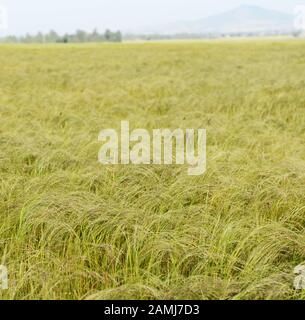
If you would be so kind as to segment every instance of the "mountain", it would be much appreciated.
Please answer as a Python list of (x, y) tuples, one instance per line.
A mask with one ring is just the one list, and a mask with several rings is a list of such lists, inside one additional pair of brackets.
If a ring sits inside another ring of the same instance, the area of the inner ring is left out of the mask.
[(273, 10), (266, 9), (256, 6), (243, 5), (230, 11), (198, 20), (192, 21), (181, 21), (163, 26), (146, 28), (144, 33), (149, 34), (157, 33), (160, 34), (176, 34), (187, 33), (192, 34), (215, 33), (233, 33), (256, 32), (269, 32), (292, 31), (294, 24), (294, 16), (289, 14)]

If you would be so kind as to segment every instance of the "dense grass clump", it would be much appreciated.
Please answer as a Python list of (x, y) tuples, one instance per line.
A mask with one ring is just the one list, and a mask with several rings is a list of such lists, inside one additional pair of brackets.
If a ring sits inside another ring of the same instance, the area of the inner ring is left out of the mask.
[[(305, 43), (301, 41), (237, 41), (166, 43), (107, 45), (1, 46), (0, 101), (0, 262), (9, 268), (9, 290), (0, 292), (1, 299), (292, 299), (305, 298), (305, 294), (293, 291), (293, 268), (305, 260), (305, 94)], [(119, 128), (121, 120), (129, 120), (133, 128), (206, 128), (208, 136), (208, 167), (205, 176), (187, 177), (187, 166), (101, 166), (96, 159), (100, 145), (97, 139), (100, 129)]]

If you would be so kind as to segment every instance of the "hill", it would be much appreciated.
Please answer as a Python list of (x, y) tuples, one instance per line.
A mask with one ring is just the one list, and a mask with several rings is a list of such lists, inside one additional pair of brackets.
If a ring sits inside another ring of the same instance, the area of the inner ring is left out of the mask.
[(243, 5), (229, 11), (197, 20), (187, 21), (180, 21), (162, 26), (145, 28), (141, 33), (151, 34), (155, 33), (162, 34), (176, 34), (187, 33), (191, 34), (212, 33), (227, 33), (250, 32), (272, 32), (287, 31), (291, 32), (293, 29), (294, 16), (289, 14), (256, 6)]

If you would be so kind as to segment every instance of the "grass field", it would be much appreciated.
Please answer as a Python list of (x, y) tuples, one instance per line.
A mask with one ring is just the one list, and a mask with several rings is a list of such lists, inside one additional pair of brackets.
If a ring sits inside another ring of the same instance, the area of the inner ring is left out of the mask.
[[(293, 291), (293, 268), (305, 259), (305, 42), (291, 40), (237, 41), (150, 43), (107, 45), (0, 46), (0, 264), (7, 265), (9, 272), (9, 289), (0, 293), (1, 299), (296, 299), (305, 298), (305, 293)], [(207, 173), (202, 176), (192, 177), (187, 175), (187, 166), (102, 166), (96, 161), (101, 144), (97, 140), (100, 129), (119, 128), (121, 120), (129, 120), (132, 128), (206, 128), (208, 137)]]

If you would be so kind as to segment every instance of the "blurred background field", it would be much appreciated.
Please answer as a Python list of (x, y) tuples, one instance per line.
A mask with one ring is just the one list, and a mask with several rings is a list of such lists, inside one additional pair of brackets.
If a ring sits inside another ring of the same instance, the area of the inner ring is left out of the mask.
[[(0, 45), (0, 262), (9, 268), (9, 290), (0, 292), (0, 299), (293, 299), (304, 298), (304, 293), (293, 291), (293, 268), (305, 260), (305, 94), (305, 42), (301, 40), (270, 40), (142, 43), (123, 44), (45, 45)], [(100, 129), (119, 128), (121, 120), (129, 120), (132, 128), (206, 128), (208, 136), (208, 167), (205, 175), (196, 177), (186, 176), (187, 166), (102, 166), (96, 161), (100, 145), (97, 140)]]

